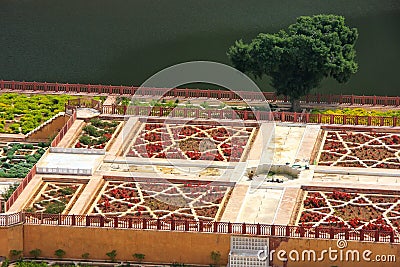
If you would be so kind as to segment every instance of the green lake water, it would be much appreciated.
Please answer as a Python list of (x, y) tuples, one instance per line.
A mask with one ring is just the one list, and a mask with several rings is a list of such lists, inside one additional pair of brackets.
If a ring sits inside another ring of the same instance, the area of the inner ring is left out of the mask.
[[(385, 0), (377, 1), (367, 0), (341, 1), (283, 0), (279, 1), (207, 0), (138, 1), (134, 0), (0, 0), (0, 79), (9, 80), (48, 81), (90, 83), (94, 84), (139, 85), (156, 72), (174, 64), (194, 60), (208, 60), (230, 64), (226, 55), (227, 48), (236, 40), (241, 38), (248, 40), (256, 36), (258, 32), (274, 32), (294, 22), (297, 16), (330, 13), (345, 15), (347, 24), (359, 28), (359, 39), (357, 45), (357, 59), (359, 63), (359, 72), (346, 84), (339, 84), (333, 81), (327, 80), (315, 91), (325, 93), (344, 93), (390, 95), (399, 95), (400, 57), (400, 0)], [(266, 80), (257, 81), (263, 90), (272, 90)]]

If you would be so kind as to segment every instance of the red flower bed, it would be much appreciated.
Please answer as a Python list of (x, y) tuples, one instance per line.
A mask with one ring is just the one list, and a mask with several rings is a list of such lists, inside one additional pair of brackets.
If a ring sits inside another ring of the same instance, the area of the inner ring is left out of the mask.
[[(106, 184), (100, 200), (96, 203), (92, 212), (93, 214), (110, 215), (116, 215), (122, 217), (161, 218), (169, 218), (183, 216), (194, 219), (198, 217), (205, 220), (214, 220), (216, 215), (221, 207), (222, 200), (228, 192), (228, 187), (204, 182), (189, 182), (184, 184), (180, 184), (160, 182), (123, 182), (113, 181)], [(188, 203), (192, 203), (189, 208)]]
[(304, 201), (304, 207), (307, 208), (319, 208), (325, 206), (326, 206), (326, 204), (324, 200), (319, 198), (311, 197), (307, 197)]
[(327, 193), (328, 198), (331, 198), (335, 200), (346, 201), (348, 201), (356, 196), (355, 194), (351, 194), (344, 192), (336, 191), (331, 192), (333, 193)]
[(302, 223), (315, 222), (316, 222), (320, 221), (323, 217), (323, 215), (319, 213), (307, 212), (303, 212), (301, 216), (299, 221)]
[[(317, 192), (313, 191), (308, 193), (302, 204), (302, 211), (299, 219), (297, 223), (301, 225), (315, 226), (320, 225), (331, 226), (343, 228), (359, 229), (372, 230), (391, 231), (400, 229), (400, 211), (399, 196), (369, 194), (353, 193), (349, 193), (337, 191), (329, 192)], [(390, 212), (385, 211), (390, 210)]]
[(400, 169), (400, 161), (399, 157), (400, 145), (400, 135), (396, 134), (388, 133), (360, 132), (342, 131), (328, 131), (326, 138), (322, 146), (322, 150), (319, 159), (319, 164), (328, 166), (351, 167), (376, 168), (381, 168)]
[(197, 160), (226, 161), (239, 161), (241, 158), (253, 128), (216, 126), (192, 125), (185, 125), (185, 126), (166, 124), (165, 125), (146, 123), (143, 130), (134, 138), (132, 147), (128, 151), (127, 156), (134, 156), (154, 158), (184, 159)]

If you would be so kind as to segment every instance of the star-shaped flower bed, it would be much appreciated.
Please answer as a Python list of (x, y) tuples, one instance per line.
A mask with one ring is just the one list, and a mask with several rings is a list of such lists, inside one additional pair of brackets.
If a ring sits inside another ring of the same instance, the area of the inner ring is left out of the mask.
[(343, 228), (373, 230), (379, 229), (385, 231), (395, 231), (398, 235), (400, 232), (400, 196), (372, 194), (350, 193), (335, 191), (331, 192), (313, 191), (307, 191), (302, 204), (300, 214), (296, 224), (306, 226), (316, 227), (317, 226), (330, 226)]
[(232, 187), (205, 182), (196, 182), (174, 183), (166, 181), (154, 182), (137, 182), (107, 181), (90, 214), (99, 214), (105, 216), (134, 217), (142, 218), (181, 219), (204, 220), (212, 221), (218, 219), (219, 215), (222, 215), (224, 204), (229, 196)]
[(318, 161), (319, 165), (346, 167), (382, 168), (400, 169), (400, 135), (392, 133), (361, 132), (343, 131), (326, 131), (324, 142)]
[(125, 156), (149, 158), (189, 159), (192, 160), (204, 160), (234, 162), (240, 161), (243, 153), (248, 143), (249, 139), (255, 128), (251, 127), (216, 126), (200, 125), (182, 125), (168, 124), (146, 123), (134, 139), (130, 149)]

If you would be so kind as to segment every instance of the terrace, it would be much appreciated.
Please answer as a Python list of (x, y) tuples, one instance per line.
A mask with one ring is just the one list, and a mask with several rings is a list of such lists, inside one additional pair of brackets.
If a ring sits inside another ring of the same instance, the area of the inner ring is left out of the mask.
[[(212, 121), (201, 118), (186, 118), (174, 117), (165, 119), (157, 116), (126, 116), (122, 114), (102, 114), (94, 118), (72, 116), (65, 127), (37, 163), (29, 179), (12, 199), (8, 212), (23, 212), (23, 220), (28, 224), (41, 224), (117, 228), (150, 229), (176, 231), (188, 231), (278, 236), (284, 237), (338, 239), (389, 242), (399, 242), (400, 212), (400, 189), (397, 171), (400, 135), (397, 128), (375, 130), (307, 124), (275, 123), (268, 121), (237, 121), (231, 119)], [(15, 156), (26, 157), (34, 155), (39, 148), (35, 144), (32, 150), (22, 147)], [(9, 221), (18, 220), (10, 217)], [(365, 191), (366, 186), (372, 190)]]

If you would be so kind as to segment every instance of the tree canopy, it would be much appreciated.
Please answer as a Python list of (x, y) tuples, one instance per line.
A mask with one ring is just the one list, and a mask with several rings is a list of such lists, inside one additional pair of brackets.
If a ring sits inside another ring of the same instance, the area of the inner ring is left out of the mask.
[(358, 71), (358, 65), (355, 60), (356, 55), (354, 46), (358, 37), (357, 29), (346, 26), (344, 17), (335, 15), (300, 16), (295, 23), (291, 25), (285, 30), (281, 30), (277, 33), (261, 33), (248, 44), (242, 40), (236, 41), (234, 45), (230, 47), (227, 53), (235, 68), (243, 72), (253, 75), (257, 78), (261, 78), (264, 74), (271, 77), (271, 84), (279, 95), (288, 95), (292, 101), (292, 107), (295, 111), (299, 109), (299, 98), (307, 94), (314, 88), (318, 86), (325, 77), (332, 77), (340, 83), (348, 81), (352, 75)]

